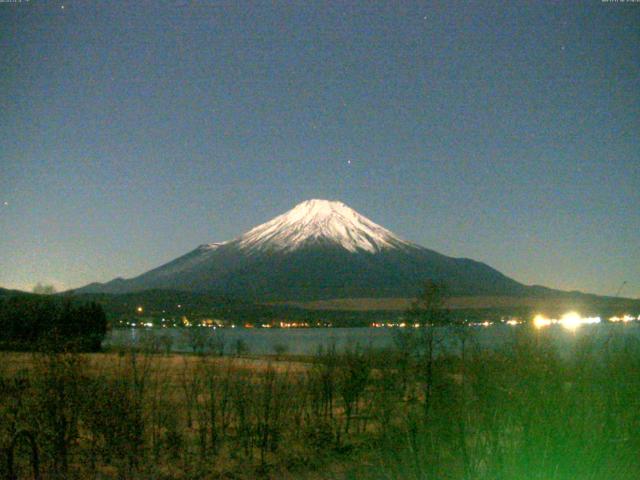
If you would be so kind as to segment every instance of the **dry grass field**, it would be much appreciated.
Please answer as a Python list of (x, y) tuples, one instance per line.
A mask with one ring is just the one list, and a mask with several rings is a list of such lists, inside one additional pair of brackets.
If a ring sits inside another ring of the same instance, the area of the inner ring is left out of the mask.
[[(233, 357), (205, 356), (171, 353), (173, 354), (155, 354), (150, 358), (146, 355), (141, 355), (148, 364), (147, 368), (154, 373), (162, 372), (175, 381), (184, 371), (191, 373), (195, 370), (204, 366), (215, 368), (231, 368), (235, 370), (260, 373), (269, 370), (273, 370), (279, 373), (288, 372), (301, 372), (307, 370), (310, 364), (285, 357), (253, 356)], [(120, 353), (109, 352), (105, 353), (81, 353), (76, 355), (83, 366), (83, 371), (87, 374), (96, 374), (112, 372), (116, 372), (123, 368), (129, 357)], [(19, 372), (31, 372), (40, 364), (42, 354), (30, 352), (0, 352), (2, 363), (0, 371), (10, 375)]]

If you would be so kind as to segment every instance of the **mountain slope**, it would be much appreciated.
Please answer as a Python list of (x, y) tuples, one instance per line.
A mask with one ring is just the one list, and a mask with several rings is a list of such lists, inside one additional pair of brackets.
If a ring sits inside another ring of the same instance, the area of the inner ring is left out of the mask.
[(415, 295), (426, 279), (445, 282), (453, 295), (525, 295), (529, 288), (509, 278), (485, 264), (468, 259), (452, 258), (404, 240), (341, 203), (324, 200), (310, 200), (230, 241), (201, 246), (181, 257), (132, 279), (116, 279), (105, 284), (91, 284), (77, 291), (82, 292), (124, 293), (155, 288), (209, 292), (261, 300), (304, 300), (358, 297), (410, 297)]

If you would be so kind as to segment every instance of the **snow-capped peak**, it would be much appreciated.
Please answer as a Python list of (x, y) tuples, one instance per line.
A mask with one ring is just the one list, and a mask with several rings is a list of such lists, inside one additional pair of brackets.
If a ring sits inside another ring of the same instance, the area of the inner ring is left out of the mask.
[(391, 232), (373, 222), (341, 202), (316, 199), (312, 199), (299, 204), (289, 211), (267, 222), (252, 229), (237, 240), (241, 248), (265, 250), (294, 250), (310, 242), (327, 242), (339, 245), (352, 252), (359, 250), (375, 252), (385, 249), (402, 247), (409, 244)]

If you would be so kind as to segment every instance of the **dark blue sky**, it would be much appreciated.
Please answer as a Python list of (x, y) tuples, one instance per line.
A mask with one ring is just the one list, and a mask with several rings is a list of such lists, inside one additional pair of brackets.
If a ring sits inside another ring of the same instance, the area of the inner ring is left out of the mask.
[(405, 238), (441, 252), (481, 260), (524, 283), (612, 295), (626, 279), (623, 295), (640, 297), (640, 4), (603, 3), (599, 0), (574, 2), (360, 2), (197, 2), (92, 2), (0, 3), (0, 286), (27, 289), (40, 280), (65, 288), (139, 274), (207, 242), (229, 239), (309, 198), (338, 199)]

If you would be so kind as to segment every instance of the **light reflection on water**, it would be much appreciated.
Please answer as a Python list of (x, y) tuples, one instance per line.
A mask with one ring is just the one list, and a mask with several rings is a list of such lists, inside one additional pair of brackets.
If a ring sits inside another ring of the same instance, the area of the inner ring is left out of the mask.
[[(169, 328), (115, 329), (109, 333), (104, 343), (105, 347), (123, 348), (135, 346), (140, 347), (155, 343), (161, 351), (168, 345), (173, 352), (188, 352), (193, 350), (193, 344), (198, 341), (202, 344), (224, 344), (225, 353), (232, 353), (239, 340), (245, 344), (250, 354), (274, 354), (279, 347), (290, 354), (302, 355), (315, 354), (320, 347), (325, 348), (334, 345), (338, 351), (357, 345), (361, 347), (386, 348), (394, 345), (394, 332), (398, 329), (388, 328), (338, 328), (264, 329), (216, 329), (191, 327), (193, 328)], [(531, 333), (556, 346), (560, 353), (570, 352), (579, 340), (591, 337), (597, 346), (614, 337), (634, 338), (640, 340), (640, 323), (635, 322), (628, 324), (612, 324), (606, 323), (583, 326), (575, 331), (569, 331), (559, 326), (555, 326)], [(498, 348), (512, 341), (519, 332), (533, 329), (528, 325), (511, 326), (507, 325), (494, 325), (490, 327), (468, 327), (465, 331), (471, 333), (468, 345), (476, 344), (483, 348)], [(454, 350), (459, 348), (459, 337), (452, 329), (444, 328), (441, 332), (443, 350)]]

